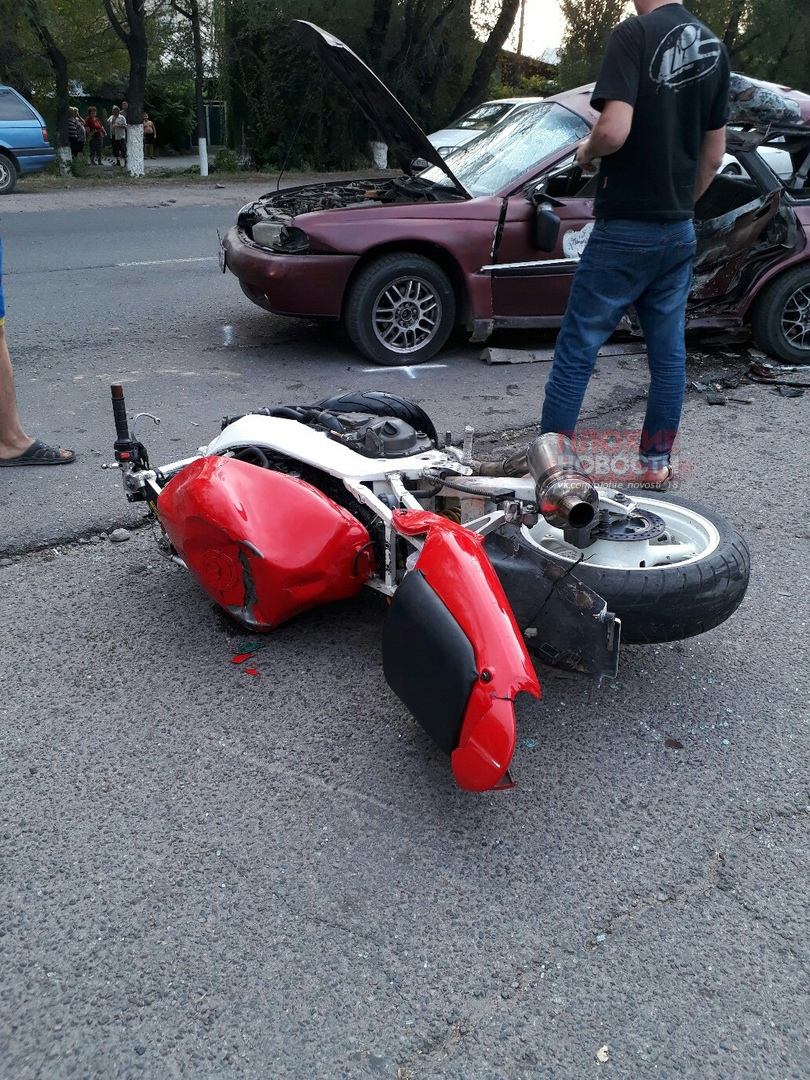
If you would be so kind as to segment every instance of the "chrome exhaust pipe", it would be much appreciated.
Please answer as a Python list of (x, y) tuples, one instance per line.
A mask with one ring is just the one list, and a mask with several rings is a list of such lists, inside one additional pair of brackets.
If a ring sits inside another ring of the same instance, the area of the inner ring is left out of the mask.
[(535, 439), (527, 449), (527, 459), (528, 469), (535, 481), (537, 506), (547, 522), (553, 526), (563, 529), (586, 529), (592, 524), (597, 514), (599, 498), (595, 486), (586, 473), (569, 438), (556, 433), (547, 433)]

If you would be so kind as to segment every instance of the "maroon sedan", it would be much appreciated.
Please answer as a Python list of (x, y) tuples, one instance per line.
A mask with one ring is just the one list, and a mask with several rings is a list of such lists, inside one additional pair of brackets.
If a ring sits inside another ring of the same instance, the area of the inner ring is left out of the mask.
[[(355, 346), (371, 360), (388, 365), (420, 364), (440, 350), (458, 323), (479, 343), (499, 328), (558, 327), (566, 305), (571, 279), (593, 223), (593, 180), (575, 166), (574, 151), (597, 118), (589, 103), (591, 87), (583, 87), (526, 107), (444, 159), (392, 95), (358, 57), (340, 41), (312, 24), (301, 22), (299, 33), (351, 90), (360, 106), (383, 135), (404, 173), (398, 177), (321, 183), (273, 192), (244, 207), (222, 242), (221, 258), (250, 300), (272, 313), (343, 322)], [(810, 96), (733, 75), (729, 151), (738, 160), (737, 172), (721, 172), (695, 208), (699, 244), (688, 314), (688, 328), (736, 328), (748, 322), (759, 347), (784, 361), (810, 363), (810, 187), (804, 187), (810, 167)], [(779, 180), (769, 167), (759, 146), (775, 147), (790, 156), (794, 173)], [(417, 173), (411, 166), (419, 158), (431, 164)]]

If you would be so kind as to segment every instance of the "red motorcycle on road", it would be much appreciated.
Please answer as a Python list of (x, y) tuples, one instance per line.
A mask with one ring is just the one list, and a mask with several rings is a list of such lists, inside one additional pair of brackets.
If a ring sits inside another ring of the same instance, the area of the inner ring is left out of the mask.
[(377, 392), (345, 394), (307, 406), (278, 406), (223, 420), (220, 433), (191, 457), (155, 469), (128, 421), (122, 386), (112, 386), (116, 455), (129, 501), (145, 501), (162, 530), (168, 552), (230, 616), (253, 631), (266, 631), (314, 606), (355, 596), (365, 585), (390, 599), (382, 638), (385, 680), (436, 743), (450, 755), (454, 776), (461, 787), (475, 792), (512, 785), (509, 769), (516, 742), (514, 699), (520, 691), (541, 695), (533, 660), (598, 677), (616, 675), (621, 637), (630, 642), (662, 642), (699, 634), (726, 620), (744, 599), (750, 565), (747, 545), (728, 522), (710, 510), (651, 492), (630, 493), (593, 484), (564, 437), (544, 434), (499, 470), (473, 460), (471, 428), (462, 446), (438, 437), (432, 421), (418, 405), (394, 395)]

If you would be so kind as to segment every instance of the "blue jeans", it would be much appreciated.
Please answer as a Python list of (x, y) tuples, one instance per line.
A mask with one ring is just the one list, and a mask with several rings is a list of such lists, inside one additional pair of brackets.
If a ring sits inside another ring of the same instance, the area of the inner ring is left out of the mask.
[(576, 271), (545, 392), (540, 432), (559, 432), (572, 437), (599, 349), (614, 332), (627, 309), (634, 304), (645, 336), (651, 380), (640, 446), (640, 460), (654, 468), (668, 461), (679, 425), (685, 389), (685, 307), (692, 279), (692, 261), (697, 249), (693, 221), (649, 221), (597, 219)]

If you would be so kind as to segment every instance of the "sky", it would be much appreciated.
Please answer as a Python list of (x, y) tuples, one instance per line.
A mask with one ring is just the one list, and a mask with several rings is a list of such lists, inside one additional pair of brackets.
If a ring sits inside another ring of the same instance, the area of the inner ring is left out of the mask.
[[(525, 0), (525, 13), (523, 47), (524, 55), (538, 57), (546, 48), (559, 47), (564, 27), (564, 22), (558, 0)], [(507, 44), (507, 48), (516, 48), (517, 40), (517, 19), (515, 29)]]

